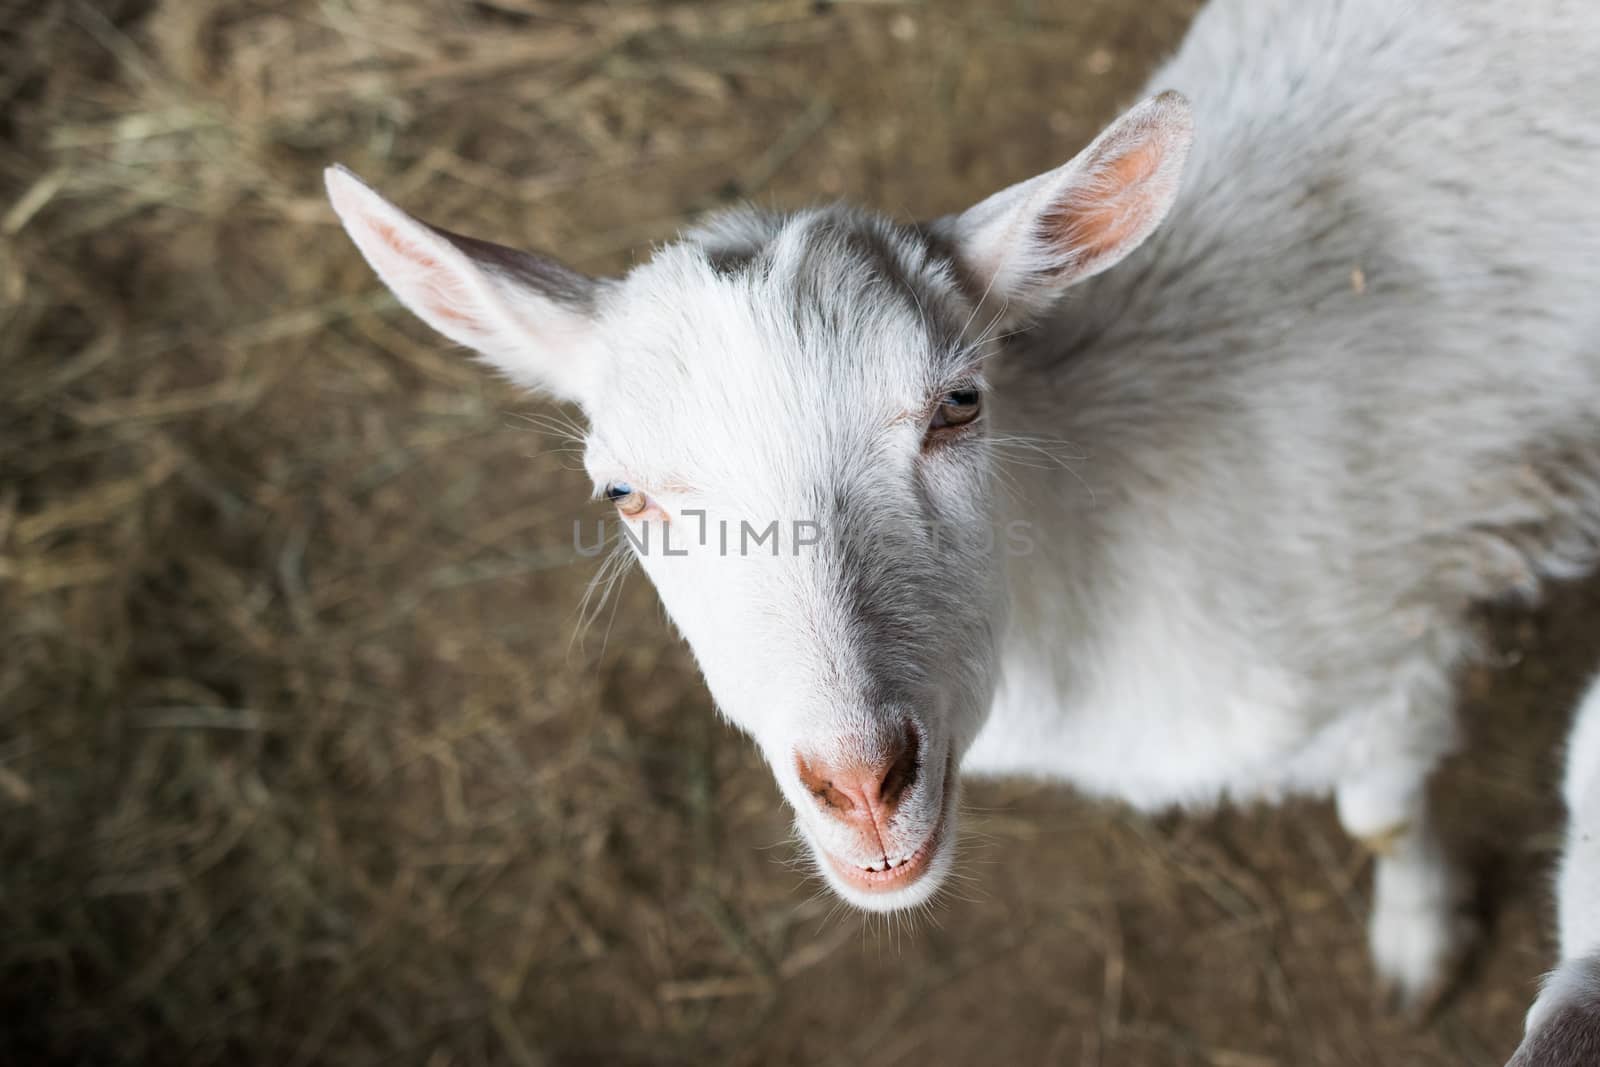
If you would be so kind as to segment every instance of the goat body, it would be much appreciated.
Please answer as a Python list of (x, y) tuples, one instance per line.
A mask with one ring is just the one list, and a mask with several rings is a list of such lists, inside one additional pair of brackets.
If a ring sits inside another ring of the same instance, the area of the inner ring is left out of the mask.
[(1542, 578), (1582, 574), (1600, 545), (1600, 209), (1594, 190), (1600, 154), (1600, 8), (1579, 3), (1214, 2), (1201, 13), (1180, 53), (1151, 83), (1180, 90), (1194, 103), (1196, 135), (1183, 190), (1164, 226), (1121, 266), (1079, 287), (994, 366), (999, 433), (1066, 439), (1085, 459), (1070, 472), (1017, 467), (1011, 509), (1039, 531), (1036, 556), (1007, 559), (1011, 609), (995, 706), (963, 769), (1055, 778), (1144, 807), (1333, 792), (1347, 830), (1380, 845), (1371, 940), (1381, 974), (1415, 1001), (1435, 992), (1468, 927), (1455, 908), (1464, 890), (1429, 831), (1423, 795), (1427, 774), (1456, 741), (1453, 671), (1475, 645), (1469, 609), (1481, 601), (1534, 594)]

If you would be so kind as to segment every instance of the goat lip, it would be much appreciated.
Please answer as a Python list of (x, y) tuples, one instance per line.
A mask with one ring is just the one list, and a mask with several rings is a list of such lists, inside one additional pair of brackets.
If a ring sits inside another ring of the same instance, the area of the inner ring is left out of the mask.
[(915, 883), (926, 873), (931, 860), (937, 852), (942, 842), (945, 820), (942, 812), (933, 830), (911, 856), (895, 866), (882, 870), (874, 871), (843, 860), (823, 850), (830, 865), (840, 877), (854, 888), (868, 892), (887, 892), (905, 888)]

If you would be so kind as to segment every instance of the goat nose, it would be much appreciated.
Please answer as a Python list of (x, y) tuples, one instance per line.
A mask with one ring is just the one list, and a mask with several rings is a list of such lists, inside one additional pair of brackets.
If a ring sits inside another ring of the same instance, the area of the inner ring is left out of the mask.
[(830, 815), (843, 820), (865, 822), (875, 827), (881, 826), (891, 818), (901, 800), (916, 781), (920, 760), (920, 736), (908, 725), (893, 729), (871, 755), (832, 761), (797, 754), (796, 759), (800, 780)]

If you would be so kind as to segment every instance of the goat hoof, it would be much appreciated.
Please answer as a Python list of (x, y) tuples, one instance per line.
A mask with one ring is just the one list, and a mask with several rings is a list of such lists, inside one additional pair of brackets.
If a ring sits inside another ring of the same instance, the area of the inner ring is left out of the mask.
[(1363, 847), (1371, 854), (1379, 858), (1392, 856), (1396, 852), (1399, 842), (1410, 832), (1411, 826), (1410, 820), (1406, 820), (1370, 834), (1364, 835), (1358, 839)]
[(1396, 979), (1380, 979), (1378, 986), (1377, 1007), (1380, 1013), (1417, 1029), (1427, 1026), (1447, 998), (1449, 990), (1454, 986), (1453, 976), (1442, 975), (1418, 990), (1409, 989)]

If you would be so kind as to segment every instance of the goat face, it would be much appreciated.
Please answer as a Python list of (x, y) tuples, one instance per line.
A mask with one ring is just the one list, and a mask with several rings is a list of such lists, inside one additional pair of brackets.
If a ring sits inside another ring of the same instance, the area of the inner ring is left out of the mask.
[(924, 230), (842, 207), (779, 215), (739, 210), (694, 231), (617, 281), (594, 281), (545, 259), (441, 231), (406, 215), (344, 171), (329, 171), (329, 195), (354, 241), (402, 301), (444, 334), (475, 349), (513, 379), (580, 404), (590, 421), (584, 458), (598, 493), (616, 502), (623, 548), (636, 556), (694, 651), (720, 709), (759, 743), (827, 880), (849, 901), (878, 911), (918, 904), (932, 895), (951, 863), (957, 764), (984, 722), (995, 682), (996, 638), (1002, 619), (1002, 537), (996, 533), (985, 368), (997, 332), (1048, 306), (1065, 285), (1112, 264), (1143, 240), (1171, 204), (1189, 134), (1187, 105), (1169, 94), (1135, 108), (1075, 160)]
[(871, 908), (913, 903), (931, 891), (949, 855), (955, 764), (983, 721), (991, 693), (999, 578), (990, 532), (990, 478), (981, 343), (968, 337), (967, 308), (949, 265), (917, 233), (869, 216), (830, 209), (780, 219), (741, 214), (700, 232), (623, 280), (613, 300), (612, 376), (603, 388), (608, 400), (592, 411), (587, 463), (596, 484), (618, 498), (633, 549), (695, 653), (721, 709), (759, 742), (829, 880), (850, 899)]

